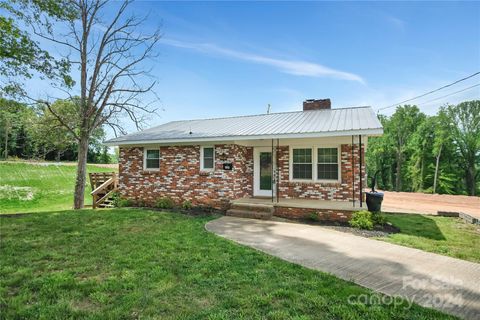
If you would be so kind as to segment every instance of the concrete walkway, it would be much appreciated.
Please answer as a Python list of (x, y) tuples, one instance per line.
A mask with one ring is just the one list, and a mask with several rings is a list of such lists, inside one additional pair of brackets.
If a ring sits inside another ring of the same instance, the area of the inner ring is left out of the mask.
[(480, 319), (480, 264), (465, 261), (349, 234), (317, 226), (273, 221), (266, 221), (229, 217), (223, 217), (206, 223), (206, 229), (221, 236), (303, 266), (331, 273), (341, 278), (392, 296), (402, 296), (421, 305), (433, 308), (468, 319)]

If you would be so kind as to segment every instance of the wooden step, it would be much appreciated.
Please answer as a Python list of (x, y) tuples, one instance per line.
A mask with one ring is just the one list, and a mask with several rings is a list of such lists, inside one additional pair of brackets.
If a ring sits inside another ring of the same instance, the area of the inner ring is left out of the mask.
[(233, 209), (229, 209), (226, 213), (227, 216), (256, 219), (268, 220), (272, 217), (273, 213), (273, 212), (256, 211), (246, 210)]

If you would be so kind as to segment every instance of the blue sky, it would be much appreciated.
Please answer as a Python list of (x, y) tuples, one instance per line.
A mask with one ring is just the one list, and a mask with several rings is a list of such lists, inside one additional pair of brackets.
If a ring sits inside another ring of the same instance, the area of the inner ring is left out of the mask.
[[(148, 13), (149, 19), (144, 30), (154, 29), (161, 22), (163, 37), (158, 47), (159, 55), (154, 61), (149, 62), (158, 81), (155, 91), (162, 101), (157, 106), (164, 110), (157, 116), (152, 116), (149, 124), (154, 125), (173, 120), (264, 113), (269, 103), (273, 112), (301, 110), (302, 100), (309, 98), (331, 98), (333, 107), (370, 105), (376, 109), (395, 103), (449, 83), (480, 70), (480, 4), (464, 2), (344, 2), (340, 3), (332, 2), (160, 2), (138, 1), (129, 9), (140, 15)], [(480, 87), (431, 103), (422, 103), (480, 82), (480, 75), (448, 89), (416, 101), (424, 112), (432, 114), (445, 102), (454, 103), (468, 99), (480, 98)], [(383, 112), (390, 115), (394, 109)], [(128, 126), (130, 132), (134, 126)]]

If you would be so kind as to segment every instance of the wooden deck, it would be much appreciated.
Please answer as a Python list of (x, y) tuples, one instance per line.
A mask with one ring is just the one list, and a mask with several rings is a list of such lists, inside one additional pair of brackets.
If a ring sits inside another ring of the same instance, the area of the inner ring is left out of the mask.
[[(304, 208), (313, 209), (339, 210), (350, 211), (356, 211), (360, 210), (360, 203), (357, 201), (354, 206), (353, 202), (347, 201), (333, 201), (323, 200), (301, 199), (280, 199), (277, 203), (274, 199), (273, 203), (271, 198), (253, 197), (254, 198), (248, 197), (231, 201), (232, 204), (249, 204), (266, 205), (276, 207)], [(362, 208), (366, 209), (366, 205), (364, 202)]]

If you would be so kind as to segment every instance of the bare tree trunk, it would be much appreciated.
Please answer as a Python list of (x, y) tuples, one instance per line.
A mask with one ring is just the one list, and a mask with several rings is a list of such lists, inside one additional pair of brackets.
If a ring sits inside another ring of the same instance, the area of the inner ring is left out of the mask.
[(469, 196), (475, 196), (476, 191), (475, 172), (475, 168), (474, 163), (473, 165), (469, 165), (466, 171), (466, 182), (467, 192)]
[(397, 192), (401, 191), (401, 173), (402, 159), (402, 155), (401, 153), (397, 153), (397, 157), (396, 176), (396, 188), (395, 188)]
[(88, 134), (82, 134), (79, 141), (78, 150), (78, 161), (77, 168), (76, 181), (74, 195), (74, 209), (82, 209), (84, 206), (84, 198), (86, 178), (86, 168), (88, 149), (88, 141), (89, 139)]
[(8, 128), (8, 124), (6, 124), (5, 129), (5, 138), (4, 144), (5, 146), (4, 155), (5, 161), (8, 157), (8, 136), (9, 132)]
[(436, 157), (436, 163), (434, 176), (433, 189), (433, 193), (436, 193), (436, 191), (438, 175), (439, 166), (440, 158), (442, 150), (442, 146), (441, 145), (438, 153)]

